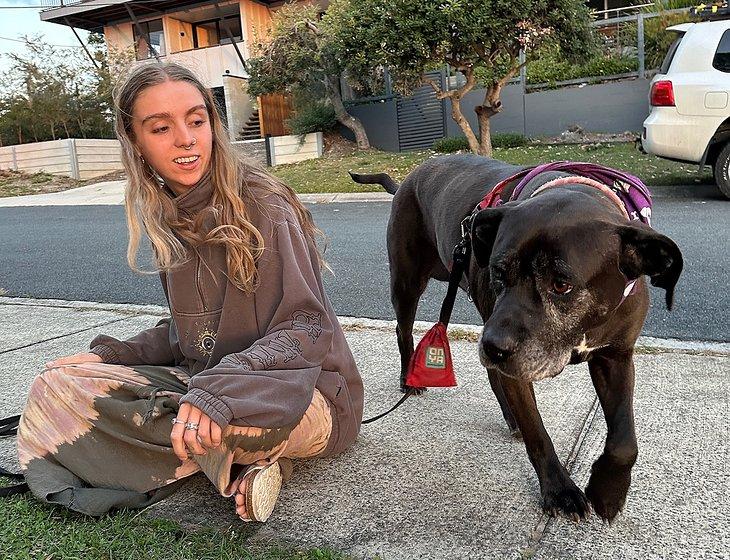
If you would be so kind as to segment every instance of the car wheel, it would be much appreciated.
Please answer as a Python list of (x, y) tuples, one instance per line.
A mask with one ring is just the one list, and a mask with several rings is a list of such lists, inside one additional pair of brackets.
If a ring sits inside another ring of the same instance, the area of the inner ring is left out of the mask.
[(730, 143), (727, 143), (721, 150), (713, 167), (713, 172), (715, 181), (719, 189), (725, 197), (730, 199)]

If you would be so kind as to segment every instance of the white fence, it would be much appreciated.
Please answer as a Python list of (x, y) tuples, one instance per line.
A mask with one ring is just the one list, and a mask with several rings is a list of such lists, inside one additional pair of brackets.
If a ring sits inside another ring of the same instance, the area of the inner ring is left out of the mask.
[[(0, 147), (0, 169), (7, 169), (31, 173), (44, 172), (52, 174), (68, 176), (77, 179), (89, 179), (122, 169), (120, 143), (115, 139), (63, 139), (51, 141)], [(322, 133), (318, 132), (300, 136), (295, 135), (274, 137), (255, 141), (234, 142), (234, 145), (245, 145), (253, 150), (258, 144), (260, 154), (248, 153), (246, 155), (258, 160), (262, 166), (267, 163), (266, 146), (267, 140), (271, 166), (321, 157), (323, 148)]]
[(76, 179), (86, 179), (100, 176), (122, 169), (119, 141), (111, 139), (64, 139), (51, 141), (0, 147), (0, 169), (8, 169), (30, 173), (45, 172), (52, 174), (69, 176)]

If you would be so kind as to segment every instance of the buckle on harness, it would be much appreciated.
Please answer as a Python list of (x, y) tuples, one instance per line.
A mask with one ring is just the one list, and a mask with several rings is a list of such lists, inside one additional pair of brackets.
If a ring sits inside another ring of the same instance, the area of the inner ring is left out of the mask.
[(470, 237), (471, 225), (473, 220), (474, 214), (472, 213), (461, 221), (460, 226), (461, 236), (462, 240), (466, 240)]

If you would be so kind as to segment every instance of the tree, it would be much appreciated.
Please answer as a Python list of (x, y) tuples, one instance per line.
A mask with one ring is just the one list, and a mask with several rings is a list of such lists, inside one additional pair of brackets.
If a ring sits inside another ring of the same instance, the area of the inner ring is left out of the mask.
[(338, 121), (352, 131), (360, 149), (368, 149), (370, 144), (361, 121), (347, 112), (342, 99), (339, 80), (342, 73), (347, 71), (347, 62), (337, 53), (337, 45), (333, 38), (332, 31), (325, 18), (320, 18), (318, 9), (315, 5), (297, 4), (287, 4), (274, 13), (269, 38), (257, 38), (254, 48), (255, 56), (247, 61), (249, 76), (249, 93), (253, 95), (272, 93), (288, 93), (312, 97), (312, 92), (322, 91), (334, 110)]
[[(418, 86), (429, 83), (438, 98), (451, 100), (451, 116), (463, 131), (474, 153), (491, 156), (490, 118), (502, 110), (501, 91), (530, 59), (535, 48), (545, 41), (553, 41), (561, 47), (563, 55), (572, 60), (581, 61), (592, 51), (593, 41), (589, 26), (589, 12), (583, 0), (444, 0), (437, 2), (426, 0), (334, 0), (326, 13), (331, 25), (337, 32), (341, 57), (352, 62), (353, 75), (362, 75), (370, 68), (381, 66), (387, 67), (394, 81), (394, 89), (405, 96)], [(481, 83), (486, 89), (483, 101), (475, 108), (479, 125), (479, 138), (473, 131), (461, 108), (461, 99)], [(465, 80), (454, 87), (445, 87), (424, 77), (424, 72), (446, 64), (462, 74)], [(520, 58), (520, 51), (526, 54), (525, 61)]]
[(130, 58), (124, 53), (109, 55), (106, 50), (102, 36), (91, 34), (87, 43), (95, 62), (91, 61), (81, 49), (60, 49), (47, 44), (39, 37), (31, 36), (23, 37), (26, 44), (25, 52), (21, 54), (10, 53), (11, 68), (2, 75), (0, 81), (0, 143), (9, 144), (77, 137), (86, 138), (113, 138), (112, 90), (114, 79), (123, 74), (122, 67), (128, 66)]

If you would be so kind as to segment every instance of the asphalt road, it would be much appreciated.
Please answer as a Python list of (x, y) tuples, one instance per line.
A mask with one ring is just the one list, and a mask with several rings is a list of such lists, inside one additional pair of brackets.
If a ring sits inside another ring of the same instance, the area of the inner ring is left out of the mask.
[[(82, 207), (60, 207), (0, 208), (0, 290), (11, 296), (125, 303), (166, 303), (157, 277), (134, 274), (126, 266), (126, 226), (122, 206), (86, 206)], [(730, 298), (727, 293), (729, 264), (728, 242), (730, 238), (729, 203), (716, 196), (710, 187), (672, 191), (683, 196), (656, 196), (653, 221), (656, 229), (672, 237), (684, 252), (685, 270), (678, 286), (674, 312), (663, 309), (663, 291), (652, 288), (652, 306), (644, 330), (644, 335), (695, 340), (730, 341)], [(335, 274), (325, 276), (325, 283), (338, 315), (394, 319), (388, 292), (388, 271), (385, 250), (385, 231), (390, 209), (390, 203), (343, 203), (310, 206), (316, 221), (330, 239), (326, 257)], [(430, 322), (436, 320), (446, 285), (432, 281), (422, 301), (417, 318)], [(451, 322), (479, 324), (479, 318), (464, 294), (459, 294)]]

